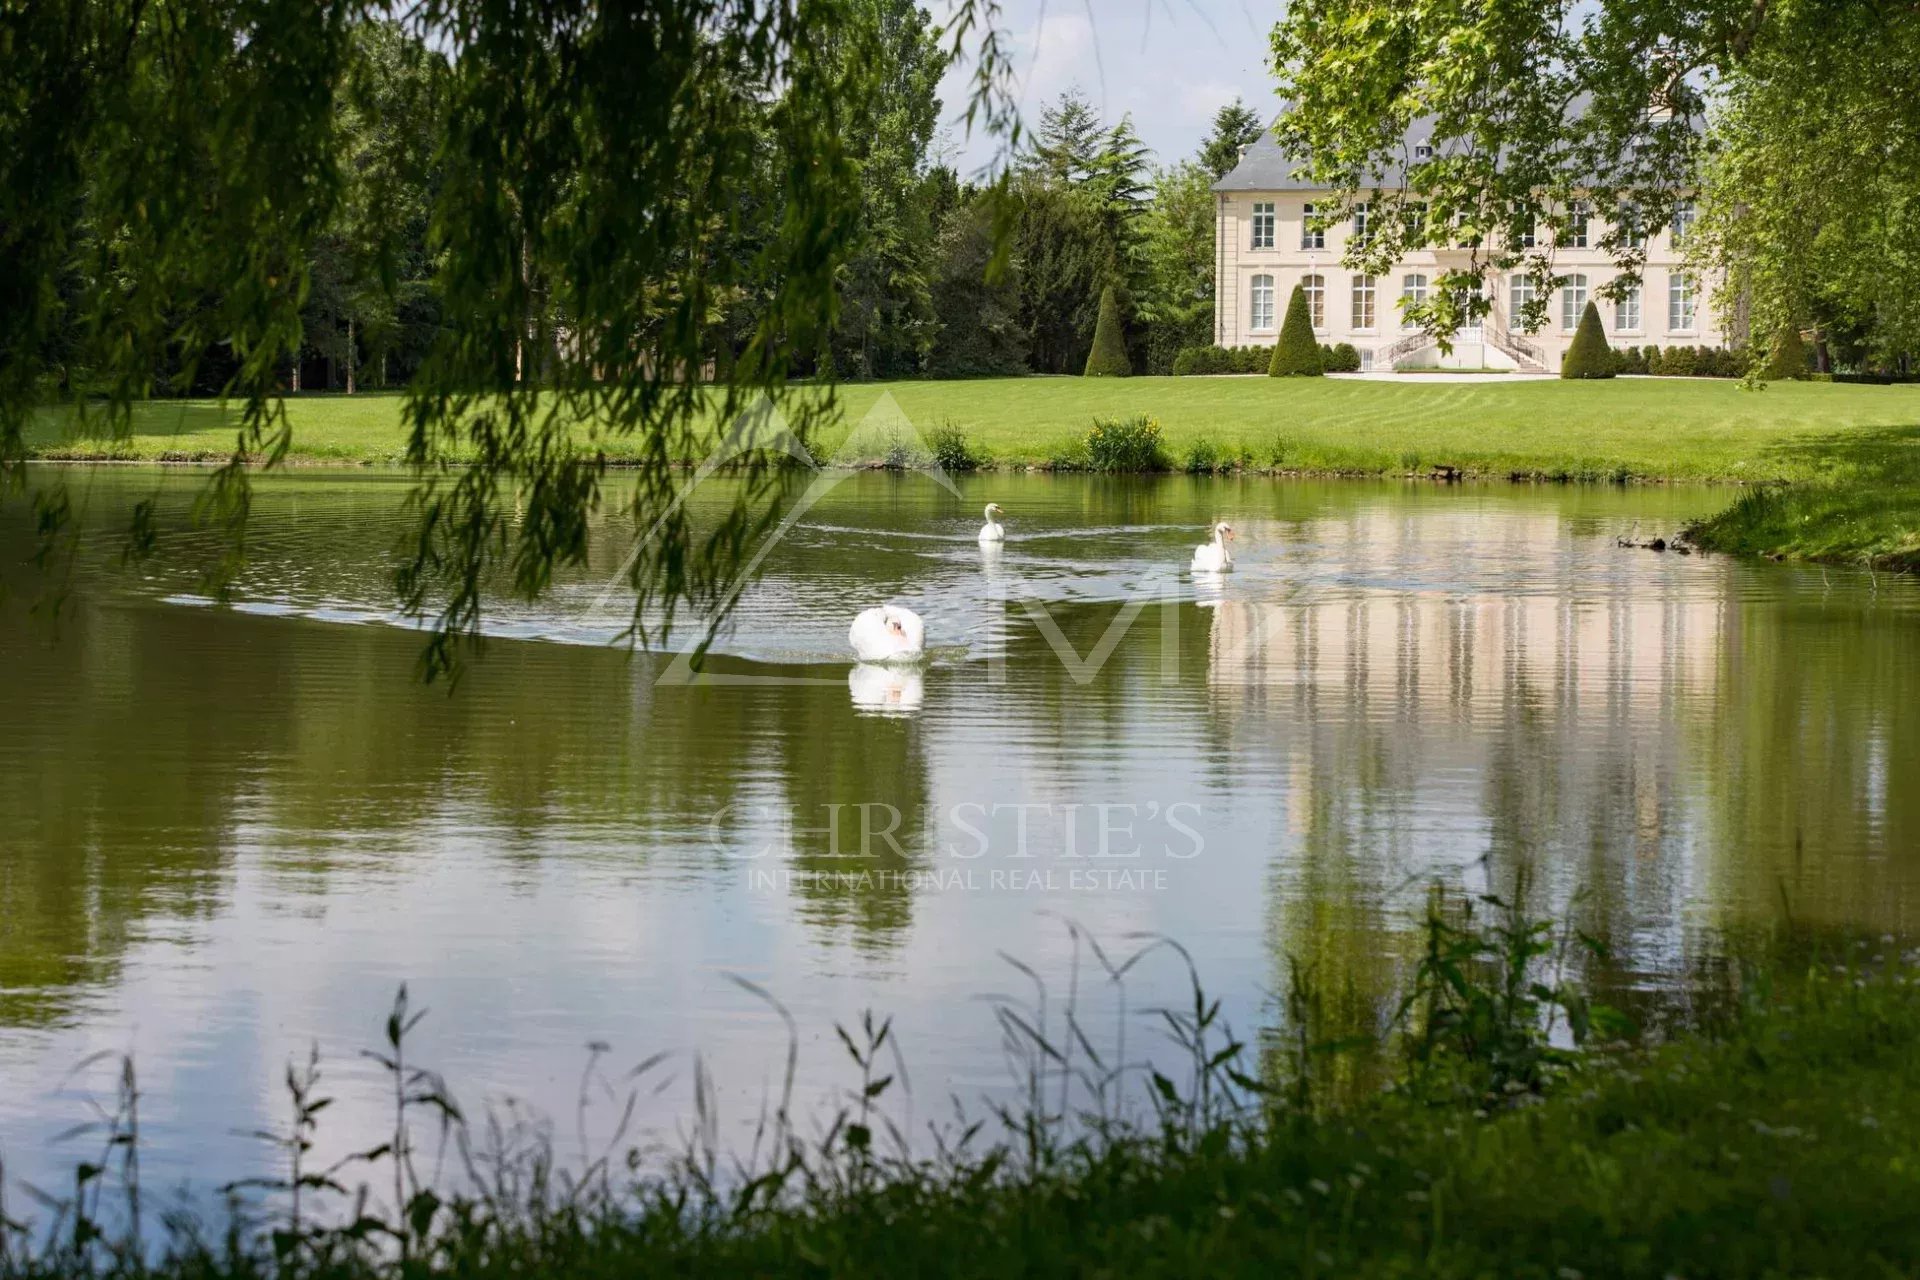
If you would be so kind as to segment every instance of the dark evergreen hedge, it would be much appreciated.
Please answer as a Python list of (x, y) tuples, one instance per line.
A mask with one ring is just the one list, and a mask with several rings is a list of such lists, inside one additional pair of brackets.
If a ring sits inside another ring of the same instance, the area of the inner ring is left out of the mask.
[(1342, 342), (1334, 345), (1321, 345), (1323, 371), (1330, 373), (1347, 373), (1360, 371), (1362, 363), (1360, 352), (1350, 343)]

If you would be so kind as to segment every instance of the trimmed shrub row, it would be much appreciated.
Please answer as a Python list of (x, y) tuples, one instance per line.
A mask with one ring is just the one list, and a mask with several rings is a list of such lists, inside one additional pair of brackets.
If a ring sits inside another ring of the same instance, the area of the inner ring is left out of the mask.
[(1613, 352), (1616, 373), (1721, 378), (1745, 377), (1751, 367), (1751, 358), (1746, 349), (1685, 346), (1663, 348), (1651, 346), (1618, 349)]
[[(1182, 349), (1175, 358), (1172, 368), (1173, 376), (1188, 376), (1214, 374), (1254, 374), (1268, 372), (1274, 348), (1267, 346), (1245, 346), (1230, 348), (1215, 346), (1191, 346)], [(1344, 343), (1320, 346), (1322, 366), (1326, 372), (1358, 372), (1361, 367), (1361, 355), (1355, 345)]]
[(1920, 374), (1901, 374), (1873, 371), (1852, 371), (1848, 372), (1814, 373), (1808, 375), (1809, 380), (1829, 383), (1867, 385), (1905, 385), (1920, 383)]

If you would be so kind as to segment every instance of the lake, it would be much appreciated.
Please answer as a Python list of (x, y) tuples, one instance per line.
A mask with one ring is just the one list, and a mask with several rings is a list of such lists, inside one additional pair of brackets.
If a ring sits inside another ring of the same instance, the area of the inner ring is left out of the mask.
[[(692, 1123), (693, 1076), (704, 1073), (731, 1137), (779, 1091), (794, 1020), (799, 1112), (824, 1115), (857, 1080), (832, 1029), (869, 1009), (894, 1017), (917, 1124), (1009, 1089), (1009, 1063), (990, 996), (1037, 1004), (1036, 974), (1056, 1021), (1071, 991), (1097, 1043), (1157, 1054), (1144, 1010), (1188, 995), (1180, 955), (1156, 949), (1115, 988), (1100, 969), (1164, 936), (1178, 941), (1243, 1038), (1278, 1028), (1291, 961), (1307, 965), (1354, 1025), (1381, 1025), (1417, 954), (1428, 886), (1501, 891), (1526, 867), (1536, 910), (1570, 919), (1608, 945), (1591, 978), (1648, 1017), (1681, 1016), (1725, 991), (1745, 937), (1779, 927), (1910, 936), (1920, 895), (1920, 591), (1884, 575), (1622, 549), (1723, 505), (1727, 489), (997, 475), (960, 479), (956, 495), (924, 475), (847, 473), (767, 552), (763, 574), (704, 663), (610, 646), (628, 607), (616, 575), (631, 531), (612, 519), (596, 530), (593, 563), (537, 604), (497, 601), (485, 653), (454, 691), (416, 678), (422, 637), (393, 618), (388, 587), (408, 482), (379, 472), (296, 472), (259, 482), (247, 566), (229, 608), (205, 600), (194, 567), (211, 545), (186, 516), (199, 474), (105, 467), (69, 473), (83, 533), (52, 619), (22, 503), (0, 514), (0, 556), (12, 587), (0, 633), (0, 1148), (8, 1176), (59, 1185), (91, 1146), (55, 1140), (105, 1085), (100, 1050), (135, 1055), (148, 1184), (198, 1195), (270, 1164), (252, 1130), (283, 1125), (285, 1064), (319, 1045), (331, 1095), (324, 1150), (371, 1145), (387, 1120), (372, 1048), (398, 982), (431, 1011), (408, 1054), (442, 1072), (471, 1113), (516, 1098), (550, 1119), (563, 1157), (612, 1136), (608, 1108), (575, 1118), (593, 1043), (608, 1074), (664, 1050), (675, 1056), (648, 1076), (631, 1133), (672, 1148)], [(854, 612), (890, 600), (925, 615), (932, 658), (909, 672), (853, 666), (845, 634)], [(143, 498), (159, 499), (162, 558), (127, 569), (113, 532)], [(1185, 563), (1214, 518), (1235, 523), (1237, 572), (1197, 583)], [(1006, 507), (1009, 542), (987, 557), (973, 537), (987, 500)]]

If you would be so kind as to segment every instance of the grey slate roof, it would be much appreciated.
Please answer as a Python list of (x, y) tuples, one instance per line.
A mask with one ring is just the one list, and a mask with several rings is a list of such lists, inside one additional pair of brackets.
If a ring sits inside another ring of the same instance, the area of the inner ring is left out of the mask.
[[(1236, 167), (1211, 187), (1216, 192), (1241, 191), (1298, 191), (1319, 189), (1295, 176), (1297, 162), (1280, 147), (1270, 128), (1247, 147)], [(1403, 164), (1394, 164), (1379, 172), (1368, 185), (1390, 189), (1404, 186), (1405, 176)], [(1423, 120), (1416, 123), (1409, 131), (1404, 141), (1403, 155), (1410, 158), (1416, 143), (1427, 141), (1428, 123)]]
[[(1294, 176), (1299, 163), (1280, 148), (1270, 127), (1243, 152), (1240, 162), (1210, 189), (1217, 192), (1248, 191), (1300, 191), (1321, 189)], [(1430, 143), (1444, 153), (1456, 144), (1434, 141), (1431, 135), (1436, 118), (1428, 116), (1415, 119), (1402, 139), (1399, 158), (1376, 173), (1363, 185), (1388, 190), (1403, 188), (1406, 181), (1406, 165), (1413, 160), (1415, 146)], [(1587, 110), (1591, 102), (1591, 95), (1583, 93), (1574, 97), (1566, 107), (1570, 115), (1577, 118)], [(1705, 133), (1705, 120), (1701, 116), (1688, 121), (1697, 133)]]

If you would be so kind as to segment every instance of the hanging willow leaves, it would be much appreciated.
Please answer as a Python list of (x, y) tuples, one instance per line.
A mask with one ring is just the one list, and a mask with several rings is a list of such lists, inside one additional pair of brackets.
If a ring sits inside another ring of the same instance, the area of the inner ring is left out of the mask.
[[(210, 350), (227, 362), (221, 397), (240, 410), (233, 457), (212, 476), (197, 513), (229, 534), (209, 581), (228, 584), (244, 552), (252, 466), (278, 462), (292, 441), (280, 393), (300, 344), (315, 245), (330, 235), (367, 249), (341, 277), (343, 297), (394, 287), (379, 220), (382, 152), (354, 151), (343, 173), (341, 115), (379, 99), (355, 90), (356, 31), (370, 21), (393, 21), (443, 65), (431, 79), (435, 181), (428, 221), (441, 334), (410, 381), (404, 410), (416, 516), (397, 584), (405, 606), (433, 622), (426, 673), (446, 674), (479, 631), (484, 593), (502, 586), (529, 597), (546, 590), (558, 568), (585, 563), (589, 519), (617, 504), (644, 535), (630, 563), (636, 637), (659, 640), (687, 607), (712, 631), (736, 596), (752, 541), (779, 517), (782, 453), (760, 432), (740, 454), (738, 500), (716, 519), (695, 523), (673, 466), (705, 455), (722, 426), (763, 404), (777, 406), (801, 443), (834, 408), (830, 394), (792, 392), (792, 376), (822, 350), (835, 318), (835, 280), (861, 215), (860, 173), (848, 146), (882, 66), (874, 5), (856, 0), (641, 0), (632, 4), (427, 0), (402, 10), (358, 0), (0, 0), (0, 468), (10, 492), (26, 487), (25, 434), (31, 415), (62, 401), (127, 434), (131, 405), (157, 390), (192, 387)], [(975, 58), (968, 125), (1018, 139), (995, 0), (958, 0), (940, 41)], [(769, 281), (768, 300), (713, 386), (701, 383), (728, 298)], [(619, 437), (643, 460), (614, 491), (598, 446)], [(153, 546), (150, 511), (136, 543)]]

